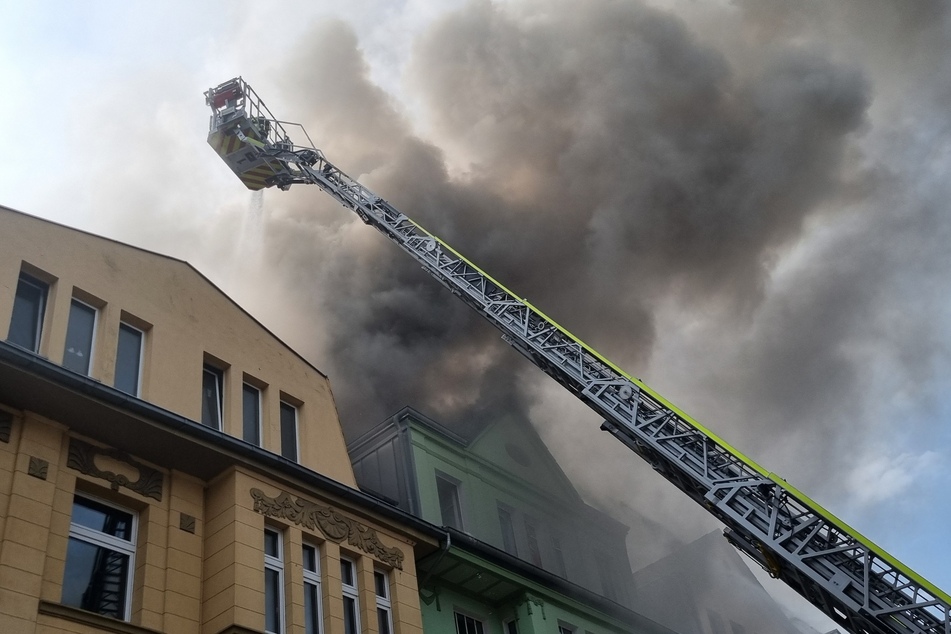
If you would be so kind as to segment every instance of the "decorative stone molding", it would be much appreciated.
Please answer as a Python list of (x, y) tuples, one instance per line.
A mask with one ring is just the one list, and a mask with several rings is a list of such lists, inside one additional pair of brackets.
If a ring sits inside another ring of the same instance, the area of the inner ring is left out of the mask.
[(526, 593), (522, 602), (526, 605), (528, 614), (533, 616), (533, 605), (537, 606), (541, 609), (542, 619), (547, 621), (547, 617), (545, 613), (545, 605), (542, 599), (531, 594)]
[[(106, 480), (110, 483), (112, 490), (117, 491), (121, 487), (125, 487), (143, 496), (162, 501), (163, 475), (158, 471), (140, 463), (125, 453), (114, 449), (104, 449), (71, 437), (70, 442), (67, 466), (77, 470), (84, 474)], [(138, 477), (137, 481), (131, 481), (126, 475), (101, 470), (95, 465), (96, 456), (104, 456), (126, 464), (138, 471)]]
[(331, 508), (318, 505), (301, 498), (293, 499), (289, 493), (283, 491), (275, 498), (267, 496), (260, 489), (252, 488), (250, 494), (254, 501), (254, 511), (269, 517), (286, 520), (310, 530), (318, 529), (326, 538), (338, 544), (346, 540), (348, 544), (378, 558), (383, 562), (401, 570), (405, 554), (398, 548), (385, 546), (380, 540), (375, 530), (340, 514)]
[(184, 531), (189, 533), (194, 534), (196, 530), (196, 518), (188, 514), (182, 513), (180, 515), (180, 529)]
[(49, 463), (45, 460), (32, 456), (30, 456), (28, 467), (28, 475), (44, 480), (47, 479)]
[(13, 417), (11, 413), (0, 409), (0, 442), (9, 443), (12, 430), (12, 421)]

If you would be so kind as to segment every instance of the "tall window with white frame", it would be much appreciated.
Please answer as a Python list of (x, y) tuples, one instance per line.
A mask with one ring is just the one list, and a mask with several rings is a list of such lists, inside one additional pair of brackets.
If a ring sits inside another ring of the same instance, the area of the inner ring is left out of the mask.
[(457, 634), (485, 634), (484, 622), (468, 615), (458, 612), (454, 613)]
[(7, 341), (34, 352), (39, 352), (40, 343), (49, 289), (49, 285), (26, 273), (21, 272), (18, 280)]
[(508, 553), (514, 556), (518, 556), (516, 538), (512, 513), (509, 509), (499, 504), (498, 507), (498, 514), (499, 518), (503, 549)]
[(611, 557), (604, 552), (599, 551), (595, 553), (594, 560), (602, 590), (602, 595), (607, 598), (613, 601), (618, 601), (618, 587), (615, 575), (613, 562)]
[(558, 634), (574, 634), (577, 632), (577, 628), (569, 624), (559, 622), (558, 629)]
[(378, 570), (374, 570), (374, 579), (376, 599), (377, 618), (378, 626), (377, 630), (379, 634), (392, 634), (393, 630), (392, 613), (392, 607), (390, 595), (389, 576), (386, 572)]
[(563, 548), (560, 535), (556, 531), (552, 531), (551, 536), (552, 556), (553, 562), (552, 567), (554, 573), (564, 578), (567, 578), (567, 574)]
[(81, 374), (88, 375), (90, 370), (98, 311), (93, 307), (73, 297), (71, 301), (62, 366)]
[(316, 546), (305, 543), (303, 547), (303, 572), (305, 608), (305, 634), (322, 634), (321, 585), (319, 551)]
[(63, 604), (124, 620), (130, 618), (136, 535), (136, 517), (131, 512), (84, 495), (75, 494), (73, 502), (70, 532), (66, 557), (62, 594)]
[(513, 618), (504, 622), (503, 627), (504, 634), (519, 634), (518, 629), (517, 623), (517, 619)]
[(284, 566), (282, 534), (277, 530), (265, 527), (264, 536), (265, 609), (265, 631), (269, 634), (280, 634), (284, 632), (284, 601), (283, 597), (284, 585)]
[(224, 371), (207, 363), (203, 365), (202, 378), (202, 403), (201, 422), (205, 425), (220, 431), (223, 417), (224, 389)]
[(139, 329), (124, 322), (120, 322), (117, 347), (114, 383), (116, 388), (134, 396), (139, 396), (141, 387), (141, 371), (144, 343), (144, 332)]
[(356, 578), (356, 568), (355, 564), (352, 560), (345, 558), (340, 558), (344, 615), (344, 634), (358, 634), (361, 632), (359, 619), (359, 597)]
[(524, 520), (526, 535), (526, 541), (528, 548), (529, 561), (536, 566), (542, 567), (542, 559), (535, 520), (526, 516)]
[(245, 441), (255, 445), (260, 446), (261, 442), (261, 390), (247, 383), (243, 383), (243, 438)]
[(281, 456), (298, 462), (298, 408), (282, 400), (280, 406)]
[(437, 471), (435, 475), (438, 502), (440, 510), (441, 520), (444, 526), (447, 526), (462, 530), (463, 528), (463, 521), (460, 497), (460, 484), (458, 480)]

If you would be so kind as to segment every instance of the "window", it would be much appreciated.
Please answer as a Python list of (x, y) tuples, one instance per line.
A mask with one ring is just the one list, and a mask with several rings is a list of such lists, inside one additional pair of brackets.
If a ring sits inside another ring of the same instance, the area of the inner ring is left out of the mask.
[(114, 384), (116, 388), (134, 396), (139, 396), (141, 381), (141, 364), (144, 339), (144, 332), (124, 322), (120, 322), (117, 347)]
[(565, 564), (564, 553), (559, 535), (553, 532), (551, 535), (551, 540), (553, 559), (553, 572), (564, 578), (567, 578), (566, 566)]
[(321, 589), (321, 582), (319, 564), (319, 555), (317, 547), (307, 544), (303, 544), (303, 569), (305, 608), (305, 634), (319, 634), (322, 630)]
[(71, 302), (66, 337), (65, 347), (62, 366), (85, 375), (89, 374), (93, 348), (94, 335), (97, 318), (97, 313), (96, 309), (77, 299), (73, 298)]
[(463, 528), (461, 508), (459, 494), (459, 481), (438, 472), (436, 474), (436, 486), (441, 518), (443, 525), (459, 529)]
[(508, 553), (517, 557), (517, 551), (516, 540), (513, 521), (511, 511), (499, 505), (498, 512), (502, 537), (503, 549)]
[(617, 586), (614, 575), (614, 569), (611, 558), (604, 553), (599, 552), (595, 554), (595, 561), (602, 589), (603, 596), (613, 601), (618, 601)]
[(261, 407), (261, 394), (260, 390), (244, 382), (243, 387), (243, 439), (252, 444), (260, 446)]
[(283, 574), (284, 568), (282, 551), (283, 546), (281, 533), (273, 529), (266, 528), (264, 533), (265, 611), (265, 632), (276, 634), (283, 632), (284, 611), (283, 590)]
[(458, 634), (484, 634), (484, 627), (483, 622), (472, 617), (455, 611), (456, 630)]
[(574, 626), (567, 624), (559, 623), (558, 628), (558, 634), (574, 634), (578, 631)]
[(360, 630), (358, 602), (358, 591), (356, 581), (355, 566), (354, 562), (348, 559), (341, 558), (340, 562), (341, 566), (341, 574), (344, 614), (344, 634), (359, 634)]
[(76, 495), (73, 502), (71, 525), (66, 558), (62, 600), (63, 604), (124, 620), (129, 620), (132, 588), (131, 579), (134, 566), (136, 518), (132, 513), (93, 499)]
[(298, 415), (296, 407), (283, 401), (280, 404), (281, 444), (281, 455), (289, 459), (296, 461), (298, 460), (297, 428), (297, 421)]
[(535, 565), (541, 567), (542, 565), (542, 560), (537, 535), (537, 530), (534, 521), (526, 516), (525, 521), (525, 527), (528, 547), (529, 561)]
[(388, 575), (384, 572), (378, 570), (374, 572), (374, 582), (375, 586), (378, 629), (378, 634), (392, 634), (393, 630), (391, 608), (390, 592)]
[(25, 273), (21, 273), (17, 285), (8, 338), (9, 342), (27, 349), (35, 353), (39, 352), (40, 342), (49, 288), (47, 284)]
[(223, 371), (208, 364), (204, 364), (202, 378), (202, 424), (220, 430), (222, 421), (223, 405)]
[(518, 634), (517, 619), (512, 619), (504, 622), (503, 627), (504, 634)]

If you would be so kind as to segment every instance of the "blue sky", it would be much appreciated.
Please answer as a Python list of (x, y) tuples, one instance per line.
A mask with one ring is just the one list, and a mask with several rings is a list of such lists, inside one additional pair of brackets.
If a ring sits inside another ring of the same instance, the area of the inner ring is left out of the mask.
[[(846, 187), (814, 204), (843, 211), (810, 215), (797, 237), (771, 254), (757, 305), (738, 323), (714, 300), (695, 312), (676, 294), (658, 295), (654, 304), (655, 340), (647, 358), (615, 348), (611, 336), (586, 333), (602, 351), (789, 480), (947, 592), (951, 587), (951, 548), (947, 545), (951, 480), (951, 287), (948, 256), (933, 242), (950, 232), (948, 173), (951, 156), (945, 98), (949, 97), (948, 15), (928, 26), (877, 3), (859, 19), (846, 8), (818, 20), (813, 9), (756, 8), (746, 3), (695, 3), (658, 1), (655, 10), (675, 17), (701, 46), (720, 55), (738, 76), (754, 64), (748, 51), (756, 46), (733, 33), (787, 40), (788, 47), (805, 47), (865, 77), (870, 102), (843, 158)], [(58, 2), (10, 4), (0, 25), (0, 109), (7, 160), (0, 174), (0, 204), (190, 260), (293, 344), (303, 346), (322, 368), (337, 364), (319, 333), (301, 334), (307, 307), (278, 312), (272, 302), (280, 293), (240, 267), (234, 245), (249, 240), (248, 197), (203, 143), (208, 119), (201, 92), (233, 75), (244, 75), (276, 110), (272, 95), (293, 95), (292, 78), (327, 59), (310, 56), (313, 25), (332, 18), (350, 26), (367, 67), (365, 81), (383, 89), (401, 125), (442, 151), (450, 178), (462, 178), (472, 169), (466, 158), (484, 151), (474, 138), (448, 130), (422, 88), (426, 83), (413, 59), (433, 24), (465, 3), (365, 0), (340, 5), (320, 2), (274, 10), (252, 2), (184, 3)], [(770, 364), (770, 350), (784, 350), (782, 324), (796, 322), (803, 288), (820, 289), (828, 278), (859, 264), (872, 272), (877, 260), (846, 258), (857, 245), (895, 242), (894, 260), (885, 261), (868, 296), (869, 314), (852, 318), (832, 340), (838, 365), (790, 369), (789, 392), (805, 376), (821, 385), (824, 371), (846, 368), (852, 379), (841, 401), (808, 410), (811, 416), (828, 414), (828, 424), (775, 435), (756, 429), (784, 429), (788, 409), (767, 424), (770, 389), (786, 404), (781, 377), (769, 382), (749, 374)], [(553, 452), (594, 499), (604, 495), (603, 474), (576, 465), (588, 458), (571, 454), (580, 446), (610, 453), (612, 466), (635, 459), (562, 421), (541, 426)], [(534, 417), (553, 420), (575, 406), (527, 373), (525, 392), (543, 395), (532, 409)], [(675, 517), (681, 507), (672, 494), (652, 491), (635, 496), (636, 504), (658, 501), (660, 519)], [(503, 2), (513, 18), (527, 24), (545, 1)], [(335, 239), (359, 249), (359, 224), (345, 225)], [(617, 488), (634, 487), (635, 476), (611, 477)], [(899, 228), (932, 221), (930, 235)], [(679, 538), (699, 537), (698, 529), (672, 527)], [(830, 457), (819, 434), (828, 434), (838, 451)], [(317, 115), (298, 111), (279, 115), (298, 120)], [(873, 199), (863, 192), (873, 185), (881, 188)], [(919, 48), (901, 43), (907, 32)]]

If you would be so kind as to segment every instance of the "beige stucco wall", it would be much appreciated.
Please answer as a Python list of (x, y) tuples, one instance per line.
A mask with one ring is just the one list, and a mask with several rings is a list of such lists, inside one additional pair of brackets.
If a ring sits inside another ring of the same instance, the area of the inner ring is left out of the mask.
[[(206, 564), (204, 583), (202, 633), (215, 634), (231, 623), (257, 632), (264, 629), (263, 535), (266, 526), (278, 531), (282, 538), (284, 557), (285, 616), (289, 631), (301, 631), (304, 620), (304, 598), (302, 544), (306, 542), (319, 549), (324, 634), (344, 634), (340, 558), (344, 555), (356, 564), (362, 631), (367, 634), (377, 633), (373, 572), (377, 570), (387, 573), (390, 586), (395, 631), (399, 634), (423, 634), (412, 542), (371, 518), (350, 513), (335, 501), (314, 490), (303, 492), (291, 489), (242, 468), (237, 468), (221, 477), (209, 487), (206, 502), (207, 527), (205, 537)], [(395, 567), (347, 537), (340, 541), (329, 538), (318, 526), (308, 525), (306, 518), (276, 515), (256, 508), (251, 490), (257, 490), (272, 499), (286, 492), (293, 501), (317, 506), (332, 512), (361, 529), (373, 531), (385, 547), (398, 549), (403, 555), (401, 567)]]
[(263, 390), (262, 447), (280, 453), (279, 403), (282, 398), (299, 405), (298, 444), (301, 464), (350, 486), (356, 486), (328, 379), (287, 347), (187, 264), (0, 207), (0, 340), (7, 337), (15, 290), (21, 268), (51, 283), (39, 353), (56, 363), (62, 363), (71, 297), (75, 296), (99, 308), (90, 376), (106, 384), (112, 385), (120, 319), (147, 330), (141, 398), (194, 420), (200, 420), (202, 368), (207, 357), (222, 363), (225, 376), (224, 432), (240, 438), (242, 431), (242, 382), (248, 377)]
[[(193, 634), (248, 633), (264, 631), (264, 527), (280, 531), (284, 548), (284, 606), (288, 632), (303, 632), (304, 596), (301, 544), (306, 542), (319, 548), (324, 634), (343, 634), (340, 558), (344, 555), (356, 562), (363, 633), (376, 634), (373, 570), (388, 574), (395, 634), (422, 634), (412, 537), (375, 515), (371, 509), (353, 507), (320, 490), (278, 482), (250, 468), (234, 466), (209, 482), (122, 454), (108, 455), (113, 448), (92, 439), (77, 437), (62, 423), (0, 405), (0, 410), (13, 414), (10, 439), (0, 442), (0, 627), (4, 634), (124, 632)], [(73, 499), (76, 492), (121, 506), (135, 514), (137, 526), (130, 625), (60, 605)], [(295, 503), (318, 506), (335, 525), (347, 524), (351, 533), (330, 535), (301, 515), (256, 506), (252, 489), (275, 499), (285, 492)], [(90, 444), (98, 452), (92, 462), (98, 471), (85, 470), (70, 461), (70, 446), (77, 440)], [(161, 473), (158, 500), (128, 485), (139, 479), (143, 466)], [(127, 475), (126, 483), (113, 487), (106, 471)], [(394, 565), (392, 550), (382, 555), (374, 548), (398, 549), (403, 559)], [(38, 460), (46, 464), (41, 478), (30, 465)]]

